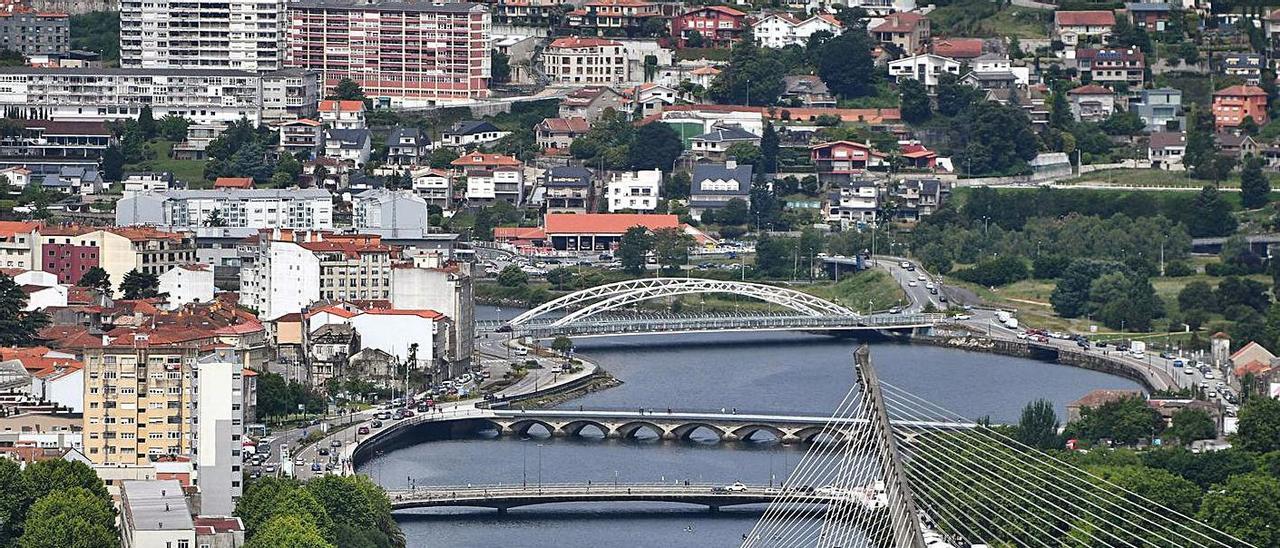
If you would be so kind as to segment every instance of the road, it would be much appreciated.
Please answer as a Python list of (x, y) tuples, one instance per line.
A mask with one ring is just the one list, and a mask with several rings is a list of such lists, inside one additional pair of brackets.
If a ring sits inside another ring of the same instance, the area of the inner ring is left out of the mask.
[[(933, 295), (926, 285), (930, 283), (936, 283), (935, 278), (913, 262), (901, 257), (886, 256), (876, 255), (874, 259), (874, 267), (886, 269), (899, 284), (906, 294), (910, 304), (902, 310), (906, 313), (919, 313), (930, 303), (938, 310), (947, 310), (947, 303), (942, 302), (941, 297), (942, 292)], [(910, 270), (901, 266), (904, 261), (912, 265)]]

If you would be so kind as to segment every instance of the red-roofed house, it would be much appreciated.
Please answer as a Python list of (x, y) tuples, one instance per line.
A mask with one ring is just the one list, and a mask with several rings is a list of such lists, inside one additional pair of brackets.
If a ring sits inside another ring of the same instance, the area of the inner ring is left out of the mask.
[(553, 83), (589, 85), (593, 84), (614, 85), (628, 81), (628, 64), (625, 46), (619, 42), (601, 38), (564, 37), (554, 40), (546, 48), (543, 55), (545, 71)]
[(1054, 23), (1053, 36), (1069, 47), (1074, 47), (1083, 39), (1096, 38), (1099, 42), (1104, 41), (1111, 33), (1116, 21), (1114, 12), (1107, 10), (1090, 10), (1088, 11), (1057, 11), (1054, 15)]
[[(234, 547), (243, 546), (245, 541), (245, 528), (239, 517), (219, 517), (197, 516), (192, 518), (194, 526), (197, 546), (207, 546)], [(252, 371), (246, 370), (246, 375)]]
[(921, 14), (909, 12), (899, 12), (888, 15), (883, 22), (870, 30), (873, 36), (880, 42), (894, 45), (908, 55), (920, 52), (929, 44), (930, 36), (930, 23), (927, 17)]
[(632, 227), (640, 226), (652, 231), (667, 228), (679, 228), (680, 223), (677, 215), (653, 214), (567, 214), (549, 213), (544, 216), (544, 229), (551, 246), (558, 250), (608, 250), (615, 246), (627, 230)]
[(609, 33), (613, 35), (624, 34), (637, 37), (643, 34), (645, 24), (652, 18), (663, 17), (664, 5), (643, 0), (591, 0), (567, 14), (568, 27), (586, 30), (584, 35)]
[(363, 101), (343, 100), (320, 100), (318, 108), (321, 122), (327, 124), (334, 129), (366, 129), (365, 108)]
[(1253, 121), (1260, 127), (1268, 123), (1266, 92), (1257, 86), (1235, 85), (1218, 91), (1213, 94), (1213, 103), (1212, 108), (1215, 118), (1215, 126), (1219, 129), (1239, 127), (1246, 117), (1252, 117)]
[(15, 268), (25, 270), (40, 270), (42, 266), (41, 235), (42, 223), (26, 221), (0, 221), (0, 268)]
[(1247, 374), (1262, 375), (1272, 370), (1276, 363), (1277, 357), (1264, 347), (1256, 342), (1251, 341), (1229, 356), (1229, 360), (1237, 377), (1242, 377)]
[(873, 149), (869, 144), (846, 141), (835, 141), (810, 146), (811, 158), (814, 164), (820, 180), (837, 182), (847, 180), (854, 176), (864, 173), (867, 169), (884, 165), (886, 155)]
[(1090, 122), (1100, 122), (1110, 117), (1115, 110), (1115, 93), (1108, 88), (1094, 84), (1088, 84), (1071, 90), (1067, 93), (1072, 113), (1076, 120)]
[(535, 127), (537, 145), (544, 150), (561, 151), (566, 151), (575, 139), (584, 135), (590, 130), (590, 122), (580, 116), (570, 118), (546, 118)]
[(220, 177), (215, 179), (213, 186), (214, 189), (250, 189), (254, 188), (254, 182), (252, 178), (246, 177)]
[(697, 34), (700, 45), (696, 47), (728, 48), (741, 37), (747, 25), (745, 13), (726, 6), (703, 6), (683, 13), (673, 21), (673, 34), (677, 36), (679, 47), (689, 47), (691, 38)]
[(971, 59), (975, 59), (983, 54), (984, 42), (981, 38), (948, 38), (944, 39), (934, 38), (931, 47), (933, 54), (958, 60)]
[(936, 152), (929, 150), (921, 144), (917, 143), (905, 145), (900, 147), (901, 155), (909, 167), (916, 169), (929, 170), (935, 169), (937, 156)]
[(490, 204), (499, 200), (507, 201), (515, 205), (520, 205), (523, 201), (524, 180), (522, 163), (514, 157), (497, 154), (485, 154), (478, 151), (466, 154), (453, 161), (452, 165), (463, 170), (467, 184), (465, 197), (469, 205), (479, 205)]
[(495, 242), (506, 243), (519, 247), (542, 246), (546, 238), (546, 234), (543, 228), (539, 227), (494, 227), (493, 232)]

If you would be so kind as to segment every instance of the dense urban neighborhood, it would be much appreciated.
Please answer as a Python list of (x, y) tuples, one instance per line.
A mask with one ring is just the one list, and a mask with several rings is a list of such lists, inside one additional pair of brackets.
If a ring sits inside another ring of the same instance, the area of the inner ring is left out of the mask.
[[(259, 548), (539, 545), (536, 513), (499, 525), (462, 516), (401, 519), (400, 511), (431, 507), (513, 508), (556, 501), (758, 506), (744, 523), (672, 526), (639, 545), (789, 545), (771, 531), (779, 504), (821, 504), (823, 531), (854, 529), (866, 546), (1280, 546), (1280, 226), (1280, 204), (1270, 182), (1280, 170), (1280, 10), (1254, 3), (954, 0), (691, 2), (648, 0), (353, 1), (0, 0), (0, 524), (0, 547)], [(737, 475), (767, 462), (766, 480), (638, 463), (667, 445), (745, 443), (766, 450), (725, 457)], [(872, 346), (883, 387), (862, 348), (852, 376), (821, 350), (847, 337)], [(577, 477), (566, 461), (588, 462), (594, 443), (617, 443), (638, 453)], [(823, 390), (852, 380), (868, 415), (844, 415)], [(555, 463), (544, 491), (542, 453), (564, 437), (595, 439)], [(961, 381), (936, 373), (932, 394), (910, 362), (956, 359)], [(676, 361), (717, 372), (669, 379), (633, 368)], [(942, 418), (907, 414), (911, 397), (966, 406)], [(565, 546), (612, 545), (568, 525), (553, 542)], [(849, 472), (871, 447), (881, 460), (873, 481)], [(811, 462), (847, 463), (827, 481), (805, 468)], [(630, 466), (655, 466), (633, 484), (618, 481)], [(632, 335), (625, 350), (585, 343)], [(1074, 480), (1060, 485), (1035, 475), (1046, 469)], [(810, 361), (839, 374), (814, 381)], [(781, 371), (758, 362), (787, 351)], [(793, 545), (839, 545), (822, 535)], [(882, 522), (902, 537), (873, 538)], [(861, 441), (864, 422), (884, 431)]]

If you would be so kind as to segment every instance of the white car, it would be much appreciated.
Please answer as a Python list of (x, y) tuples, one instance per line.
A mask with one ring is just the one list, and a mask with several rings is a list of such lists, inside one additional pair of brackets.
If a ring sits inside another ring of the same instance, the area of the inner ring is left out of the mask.
[(1018, 339), (1027, 339), (1028, 335), (1024, 332), (1020, 332), (1016, 335)]
[(900, 263), (900, 267), (905, 269), (910, 267), (912, 265), (907, 261), (903, 261)]
[(917, 281), (913, 280), (909, 280), (911, 281), (908, 281), (908, 286), (913, 287), (917, 287), (918, 285)]
[(973, 316), (968, 314), (961, 314), (956, 316), (955, 315), (954, 319), (960, 321), (964, 321), (969, 320), (973, 318)]
[(749, 488), (740, 482), (736, 482), (726, 487), (730, 492), (746, 492)]
[(1207, 372), (1203, 374), (1204, 379), (1208, 380), (1212, 380), (1216, 378), (1215, 377), (1214, 373), (1210, 372)]
[(920, 281), (926, 281), (927, 279), (927, 277), (925, 275), (921, 274), (922, 275), (918, 275), (917, 280)]

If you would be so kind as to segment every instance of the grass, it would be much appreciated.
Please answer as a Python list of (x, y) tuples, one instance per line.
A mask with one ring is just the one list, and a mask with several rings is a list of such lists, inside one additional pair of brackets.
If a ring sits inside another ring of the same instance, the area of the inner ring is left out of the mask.
[[(1084, 183), (1101, 184), (1120, 186), (1138, 186), (1176, 189), (1180, 188), (1199, 189), (1208, 184), (1213, 184), (1212, 181), (1191, 178), (1184, 172), (1172, 172), (1155, 169), (1111, 169), (1092, 172), (1060, 182), (1064, 185)], [(1239, 175), (1234, 175), (1218, 184), (1219, 188), (1238, 188), (1240, 183)]]
[(895, 306), (908, 304), (905, 293), (899, 284), (888, 274), (880, 270), (869, 270), (841, 278), (840, 283), (824, 283), (796, 288), (807, 293), (833, 301), (859, 311), (866, 311), (869, 302), (871, 310), (882, 310)]
[(1011, 37), (1026, 38), (1048, 38), (1048, 11), (1006, 5), (988, 0), (962, 0), (938, 8), (929, 14), (933, 34), (940, 36), (958, 37), (1001, 38)]
[(714, 61), (728, 61), (731, 49), (703, 48), (682, 48), (676, 50), (676, 60), (699, 60), (704, 59)]
[(171, 152), (174, 142), (170, 141), (158, 141), (146, 144), (148, 160), (134, 164), (127, 164), (123, 167), (126, 172), (137, 171), (165, 171), (172, 172), (175, 178), (188, 184), (190, 188), (195, 189), (207, 188), (211, 185), (204, 179), (205, 160), (175, 160), (171, 158)]

